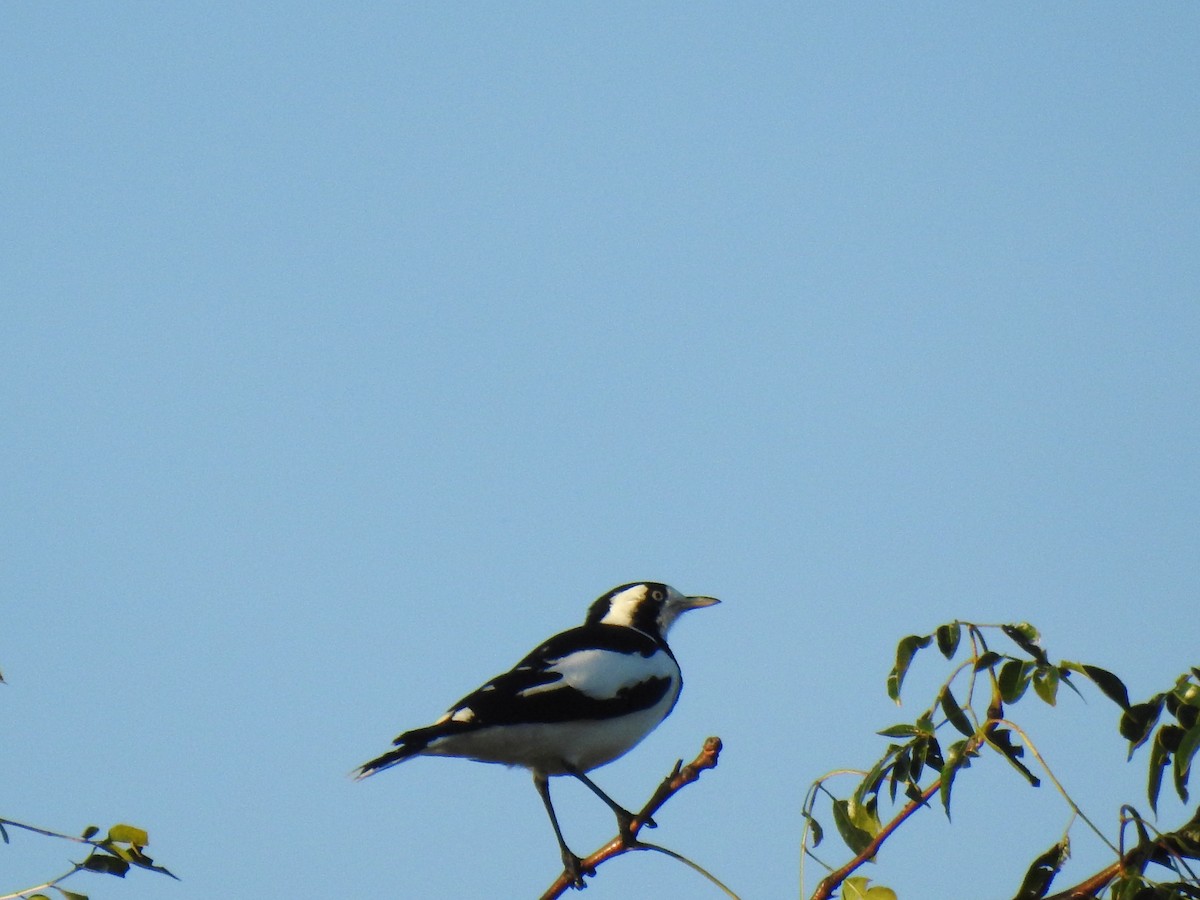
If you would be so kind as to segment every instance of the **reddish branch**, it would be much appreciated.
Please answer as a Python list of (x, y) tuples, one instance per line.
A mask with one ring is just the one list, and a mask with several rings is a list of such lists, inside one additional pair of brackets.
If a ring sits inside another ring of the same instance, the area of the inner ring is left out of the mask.
[[(704, 770), (716, 768), (723, 742), (717, 737), (708, 737), (699, 756), (685, 767), (681, 760), (677, 761), (672, 771), (661, 783), (650, 799), (636, 816), (630, 827), (630, 835), (628, 839), (618, 836), (581, 861), (581, 867), (584, 873), (594, 875), (595, 868), (604, 861), (633, 850), (646, 849), (636, 839), (637, 834), (663, 805), (676, 793), (687, 785), (696, 781)], [(563, 895), (574, 883), (571, 875), (565, 870), (542, 896), (541, 900), (553, 900)]]
[(923, 791), (920, 797), (911, 801), (886, 825), (879, 832), (863, 850), (843, 866), (827, 875), (819, 884), (811, 900), (828, 900), (833, 896), (833, 892), (856, 870), (875, 856), (881, 846), (900, 825), (918, 809), (926, 805), (931, 797), (940, 789), (940, 779), (935, 781)]
[[(1046, 900), (1091, 900), (1129, 869), (1140, 873), (1149, 862), (1164, 862), (1170, 856), (1179, 856), (1179, 850), (1174, 844), (1177, 833), (1160, 834), (1157, 839), (1137, 846), (1125, 853), (1121, 858), (1073, 887), (1046, 897)], [(1186, 858), (1198, 858), (1189, 852), (1185, 854)]]
[(1074, 887), (1062, 892), (1051, 895), (1046, 900), (1089, 900), (1093, 898), (1120, 874), (1123, 862), (1118, 861), (1096, 873)]
[[(1179, 852), (1172, 844), (1173, 833), (1162, 835), (1156, 840), (1136, 847), (1124, 854), (1120, 859), (1068, 889), (1046, 896), (1045, 900), (1093, 900), (1127, 869), (1138, 869), (1148, 861)], [(880, 847), (897, 828), (918, 809), (925, 805), (939, 791), (941, 782), (939, 778), (924, 790), (919, 798), (911, 801), (887, 824), (863, 850), (847, 863), (824, 878), (810, 900), (830, 900), (838, 887), (859, 867), (874, 858)]]

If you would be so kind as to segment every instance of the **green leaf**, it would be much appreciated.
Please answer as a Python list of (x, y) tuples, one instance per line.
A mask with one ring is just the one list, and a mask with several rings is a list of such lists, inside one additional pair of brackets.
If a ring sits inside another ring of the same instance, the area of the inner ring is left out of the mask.
[(133, 862), (133, 855), (130, 848), (117, 844), (115, 844), (105, 841), (100, 843), (105, 851), (127, 862)]
[(1069, 839), (1065, 838), (1036, 859), (1029, 868), (1018, 892), (1012, 900), (1039, 900), (1046, 895), (1053, 880), (1069, 856)]
[(846, 808), (847, 814), (854, 826), (870, 835), (872, 839), (878, 834), (882, 826), (877, 814), (877, 804), (874, 797), (861, 802), (855, 797), (851, 797)]
[(1000, 669), (1000, 676), (997, 680), (1000, 685), (1000, 696), (1005, 703), (1014, 703), (1025, 696), (1025, 691), (1030, 685), (1030, 679), (1033, 675), (1033, 671), (1037, 666), (1026, 659), (1010, 659)]
[(961, 628), (958, 622), (940, 625), (936, 630), (936, 640), (939, 651), (943, 654), (946, 659), (952, 659), (959, 645), (961, 636)]
[(932, 639), (931, 635), (909, 635), (901, 640), (897, 646), (895, 666), (887, 678), (887, 692), (889, 697), (899, 705), (901, 688), (906, 674), (914, 656), (921, 649), (928, 647)]
[(931, 735), (925, 739), (925, 765), (940, 770), (945, 764), (940, 744), (936, 738)]
[(89, 840), (99, 833), (100, 829), (94, 825), (88, 825), (82, 833), (82, 838), (85, 840)]
[(1169, 761), (1170, 754), (1162, 740), (1162, 729), (1151, 744), (1147, 794), (1152, 809), (1157, 815), (1157, 802), (1160, 791), (1163, 772)]
[(125, 843), (139, 847), (144, 847), (149, 843), (148, 834), (145, 830), (126, 824), (116, 824), (109, 829), (107, 841), (117, 843)]
[(1035, 691), (1044, 702), (1051, 706), (1056, 706), (1056, 697), (1060, 678), (1058, 670), (1052, 666), (1039, 666), (1032, 676), (1032, 683)]
[(1104, 669), (1094, 666), (1082, 665), (1081, 668), (1084, 674), (1108, 697), (1120, 706), (1124, 710), (1130, 709), (1130, 705), (1127, 688), (1121, 680), (1114, 674)]
[(802, 816), (808, 823), (812, 837), (812, 846), (814, 849), (819, 846), (824, 837), (823, 829), (818, 820), (809, 813), (803, 811)]
[(1017, 702), (1024, 694), (1029, 684), (1035, 664), (1026, 660), (1008, 659), (1001, 668), (998, 677), (998, 683), (1002, 699), (1005, 703), (1012, 704)]
[(974, 734), (974, 728), (953, 695), (949, 685), (946, 685), (941, 694), (941, 707), (951, 725), (968, 738)]
[(38, 893), (39, 894), (28, 895), (27, 900), (51, 900), (48, 896), (44, 894)]
[(1176, 716), (1177, 719), (1184, 728), (1189, 729), (1200, 722), (1200, 709), (1191, 705), (1186, 705), (1181, 707)]
[(1149, 738), (1161, 713), (1165, 697), (1165, 694), (1158, 694), (1146, 702), (1132, 705), (1122, 714), (1119, 724), (1120, 734), (1131, 742), (1127, 758), (1132, 758), (1133, 752)]
[(1184, 803), (1188, 803), (1188, 795), (1187, 784), (1190, 774), (1190, 769), (1192, 761), (1200, 747), (1200, 723), (1189, 729), (1180, 740), (1174, 755), (1174, 780), (1177, 793)]
[(123, 859), (106, 853), (94, 852), (81, 863), (82, 868), (98, 872), (115, 875), (124, 878), (131, 864)]
[(970, 763), (966, 749), (967, 741), (958, 741), (950, 746), (941, 770), (941, 782), (939, 788), (939, 793), (947, 818), (951, 817), (950, 806), (952, 785), (959, 769), (968, 767)]
[(900, 784), (908, 781), (909, 777), (911, 746), (902, 749), (897, 755), (889, 777), (889, 798), (894, 801)]
[(70, 891), (56, 886), (55, 889), (65, 900), (89, 900), (88, 896), (83, 894)]
[(895, 745), (890, 745), (887, 752), (881, 757), (860, 783), (854, 794), (855, 802), (864, 803), (869, 795), (877, 795), (887, 770), (892, 764), (893, 757), (900, 748)]
[(1196, 814), (1183, 826), (1175, 830), (1174, 834), (1175, 842), (1182, 853), (1192, 858), (1200, 858), (1200, 809), (1197, 809)]
[(850, 800), (835, 800), (831, 806), (836, 827), (843, 840), (853, 853), (857, 855), (867, 848), (874, 838), (872, 834), (856, 825), (850, 813)]
[(994, 667), (1003, 657), (998, 653), (989, 650), (980, 655), (976, 661), (973, 668), (977, 672)]
[(1004, 728), (994, 728), (987, 732), (987, 738), (988, 744), (1001, 753), (1014, 768), (1035, 788), (1040, 786), (1040, 779), (1031, 772), (1020, 760), (1024, 752), (1024, 748), (1020, 745), (1012, 743), (1011, 731)]
[(909, 779), (914, 785), (918, 782), (922, 775), (925, 764), (926, 755), (928, 747), (928, 738), (921, 738), (914, 741), (911, 745), (911, 751), (909, 755)]
[(1133, 872), (1128, 872), (1113, 882), (1110, 888), (1110, 895), (1113, 900), (1136, 900), (1137, 895), (1149, 885), (1143, 877)]
[(900, 723), (880, 731), (876, 732), (878, 735), (891, 738), (909, 738), (918, 735), (920, 732), (914, 725), (906, 723)]
[(1036, 628), (1028, 623), (1020, 623), (1013, 625), (1005, 625), (1001, 626), (1002, 631), (1022, 649), (1026, 651), (1039, 665), (1048, 666), (1050, 662), (1045, 652), (1040, 645), (1040, 636)]
[(1189, 675), (1185, 674), (1179, 680), (1176, 686), (1176, 691), (1184, 702), (1195, 705), (1200, 705), (1200, 684), (1192, 683)]
[(1157, 736), (1157, 740), (1161, 741), (1166, 750), (1171, 753), (1177, 752), (1185, 732), (1183, 729), (1176, 725), (1172, 725), (1168, 724), (1161, 727)]

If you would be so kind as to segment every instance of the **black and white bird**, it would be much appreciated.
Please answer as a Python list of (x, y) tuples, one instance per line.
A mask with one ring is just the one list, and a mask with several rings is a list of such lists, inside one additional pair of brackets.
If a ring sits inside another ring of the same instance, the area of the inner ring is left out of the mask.
[(682, 685), (681, 671), (664, 637), (682, 612), (717, 604), (717, 598), (685, 595), (664, 583), (638, 582), (614, 588), (592, 603), (584, 624), (548, 639), (509, 670), (462, 699), (433, 724), (405, 732), (394, 739), (395, 748), (357, 768), (355, 775), (359, 780), (416, 756), (459, 757), (529, 769), (550, 818), (566, 868), (577, 886), (583, 886), (580, 860), (566, 845), (550, 798), (548, 777), (570, 775), (585, 784), (614, 811), (621, 834), (628, 836), (634, 815), (607, 796), (585, 773), (625, 755), (663, 721), (676, 704)]

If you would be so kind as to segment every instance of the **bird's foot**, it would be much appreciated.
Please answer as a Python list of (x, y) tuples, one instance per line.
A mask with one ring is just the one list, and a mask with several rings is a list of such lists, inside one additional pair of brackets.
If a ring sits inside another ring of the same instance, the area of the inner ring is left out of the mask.
[(595, 869), (590, 867), (585, 868), (581, 859), (569, 850), (564, 847), (562, 851), (562, 858), (565, 872), (571, 881), (571, 886), (579, 890), (584, 890), (587, 886), (584, 880), (585, 875), (595, 876)]
[(634, 822), (639, 820), (639, 828), (656, 828), (657, 824), (653, 819), (648, 817), (638, 820), (638, 816), (625, 810), (616, 811), (619, 834), (623, 842), (629, 846), (637, 845), (637, 839), (633, 829)]

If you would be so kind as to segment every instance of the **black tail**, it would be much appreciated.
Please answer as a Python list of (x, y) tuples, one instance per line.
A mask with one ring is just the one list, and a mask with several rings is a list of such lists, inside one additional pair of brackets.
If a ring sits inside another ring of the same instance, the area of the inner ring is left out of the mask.
[(396, 748), (360, 766), (352, 773), (355, 780), (360, 780), (402, 762), (423, 752), (433, 738), (440, 736), (442, 730), (440, 726), (435, 725), (403, 733), (394, 740)]
[(399, 763), (415, 755), (419, 754), (420, 750), (410, 747), (402, 747), (391, 751), (358, 767), (353, 773), (354, 780), (360, 780)]

